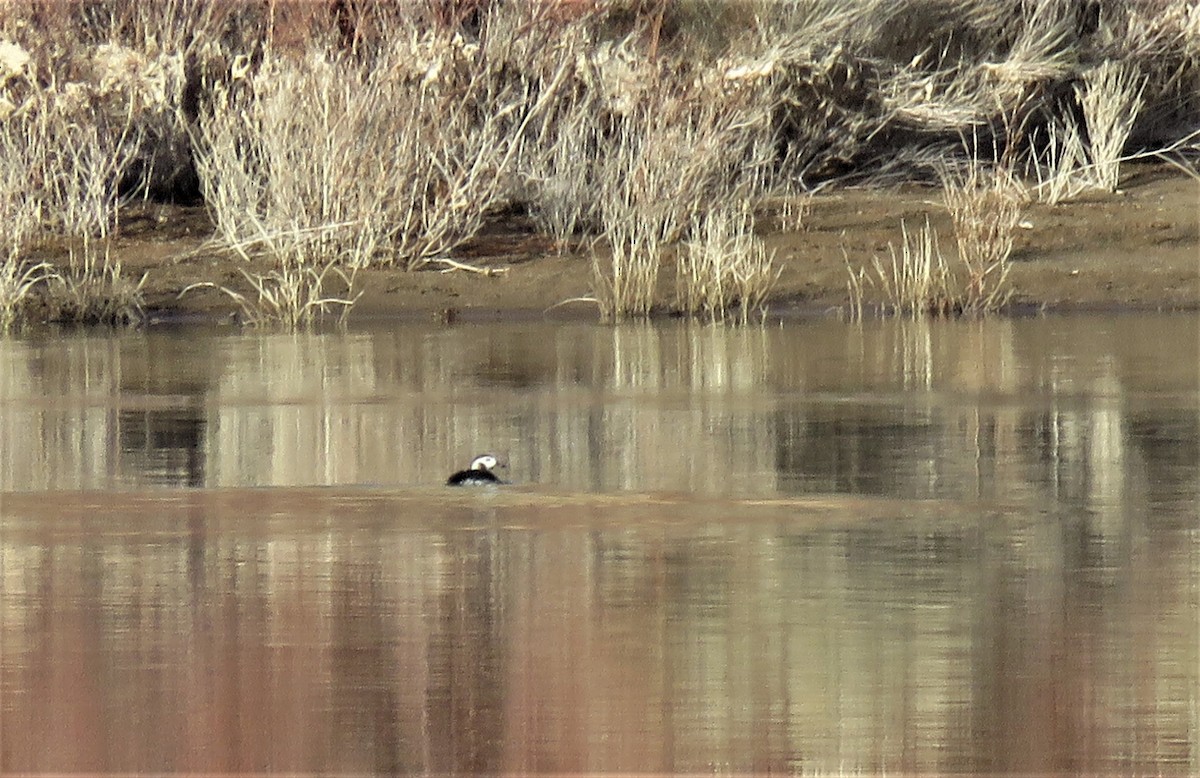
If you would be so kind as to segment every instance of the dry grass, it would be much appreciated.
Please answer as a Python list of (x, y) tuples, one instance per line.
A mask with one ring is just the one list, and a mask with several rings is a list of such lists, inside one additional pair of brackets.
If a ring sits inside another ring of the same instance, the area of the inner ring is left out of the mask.
[[(213, 106), (202, 121), (197, 147), (202, 183), (222, 240), (229, 246), (262, 247), (314, 267), (330, 261), (352, 267), (396, 261), (413, 270), (450, 251), (476, 235), (486, 215), (510, 199), (519, 155), (526, 138), (557, 99), (572, 63), (560, 56), (540, 84), (503, 76), (486, 56), (505, 44), (517, 46), (516, 38), (498, 42), (489, 35), (490, 49), (455, 34), (424, 31), (399, 21), (387, 36), (391, 45), (369, 63), (313, 47), (302, 57), (268, 48), (262, 65), (243, 85), (215, 90)], [(518, 33), (501, 29), (506, 19), (500, 14), (494, 20), (496, 35)], [(280, 242), (298, 236), (302, 243), (279, 246)]]
[(723, 320), (736, 305), (740, 310), (740, 318), (745, 324), (753, 313), (762, 313), (768, 295), (780, 272), (774, 265), (774, 253), (767, 251), (761, 239), (754, 235), (755, 218), (748, 198), (742, 198), (716, 207), (705, 215), (692, 231), (692, 240), (685, 245), (679, 255), (677, 283), (677, 306), (688, 315), (703, 315), (714, 320)]
[(1085, 73), (1082, 86), (1077, 86), (1076, 90), (1087, 126), (1092, 163), (1089, 175), (1095, 186), (1107, 191), (1115, 191), (1118, 185), (1121, 158), (1142, 106), (1146, 81), (1125, 65), (1109, 61)]
[(249, 259), (262, 254), (282, 263), (308, 266), (333, 260), (360, 267), (377, 260), (386, 240), (385, 199), (389, 190), (378, 163), (368, 164), (367, 153), (383, 153), (378, 133), (361, 137), (372, 118), (372, 102), (383, 96), (355, 79), (352, 66), (316, 54), (299, 61), (271, 52), (253, 82), (214, 89), (211, 106), (202, 119), (197, 144), (198, 172), (220, 243)]
[(1007, 160), (984, 165), (975, 155), (962, 166), (940, 165), (938, 169), (957, 247), (958, 263), (948, 264), (928, 216), (923, 227), (913, 234), (902, 221), (902, 238), (899, 251), (889, 243), (889, 261), (873, 258), (873, 274), (847, 266), (851, 318), (861, 319), (865, 287), (881, 291), (885, 309), (894, 315), (980, 315), (999, 311), (1012, 295), (1008, 279), (1014, 237), (1027, 196), (1026, 186), (1015, 177)]
[[(21, 56), (24, 51), (8, 47), (2, 73), (5, 93), (21, 101), (0, 124), (0, 221), (3, 225), (3, 260), (0, 266), (0, 329), (11, 329), (39, 287), (45, 291), (46, 303), (53, 319), (85, 323), (128, 323), (141, 318), (141, 285), (122, 277), (119, 264), (109, 261), (108, 238), (115, 228), (121, 201), (118, 185), (129, 166), (138, 139), (131, 110), (114, 117), (102, 109), (97, 92), (83, 88), (46, 89), (37, 81), (32, 59)], [(20, 258), (31, 248), (49, 238), (66, 239), (71, 246), (66, 267), (59, 273), (48, 262), (26, 263)]]
[[(1092, 185), (1087, 175), (1087, 150), (1083, 134), (1076, 123), (1069, 118), (1064, 120), (1054, 120), (1047, 127), (1042, 154), (1032, 156), (1029, 163), (1037, 182), (1032, 191), (1040, 201), (1053, 205), (1069, 200), (1090, 189)], [(1035, 145), (1042, 143), (1039, 133), (1034, 134)]]
[(143, 317), (143, 302), (142, 289), (146, 280), (145, 273), (136, 283), (125, 276), (120, 262), (112, 259), (108, 241), (99, 246), (86, 238), (79, 247), (71, 247), (69, 266), (64, 272), (56, 274), (51, 283), (52, 293), (49, 298), (51, 320), (84, 324), (128, 325), (140, 322)]
[(598, 174), (598, 150), (602, 141), (602, 129), (596, 119), (599, 106), (594, 100), (580, 100), (567, 105), (540, 143), (530, 144), (522, 158), (520, 174), (527, 190), (523, 195), (528, 202), (531, 216), (542, 231), (556, 239), (561, 249), (582, 234), (596, 234), (600, 224), (600, 202), (594, 195)]
[[(0, 169), (7, 197), (26, 203), (35, 227), (5, 239), (0, 256), (17, 257), (46, 235), (103, 240), (113, 232), (125, 196), (166, 191), (189, 175), (192, 154), (219, 243), (269, 272), (245, 271), (263, 306), (289, 321), (331, 305), (347, 310), (355, 295), (329, 295), (324, 287), (366, 265), (454, 266), (454, 253), (496, 213), (522, 211), (562, 246), (604, 239), (608, 247), (591, 255), (596, 295), (610, 319), (650, 312), (662, 258), (676, 252), (695, 289), (681, 292), (681, 306), (704, 310), (713, 288), (711, 314), (734, 300), (753, 300), (764, 276), (747, 271), (724, 277), (708, 255), (750, 238), (745, 214), (760, 205), (762, 192), (805, 191), (853, 177), (928, 174), (929, 154), (978, 131), (1026, 154), (1009, 161), (1036, 176), (1038, 196), (1056, 203), (1089, 188), (1115, 189), (1125, 148), (1174, 148), (1200, 121), (1200, 14), (1191, 4), (1161, 0), (1102, 1), (1093, 20), (1075, 0), (909, 0), (659, 3), (352, 3), (40, 2), (11, 0), (0, 15)], [(946, 188), (960, 254), (964, 309), (991, 309), (1001, 302), (1011, 237), (1008, 181), (972, 179), (970, 169)], [(11, 290), (37, 288), (27, 266), (10, 259), (4, 270)], [(894, 267), (925, 250), (907, 230)], [(783, 227), (802, 228), (803, 207), (778, 216)], [(1065, 109), (1075, 89), (1082, 126)], [(1025, 148), (1012, 135), (1028, 130), (1034, 141)]]
[[(661, 91), (680, 88), (660, 73), (661, 88), (653, 88), (654, 79), (645, 80), (648, 87), (618, 120), (616, 130), (601, 150), (596, 166), (596, 186), (592, 195), (599, 203), (599, 224), (610, 248), (610, 263), (596, 264), (594, 291), (607, 318), (648, 314), (654, 294), (662, 251), (705, 226), (708, 212), (723, 208), (732, 214), (747, 214), (744, 220), (732, 215), (717, 230), (724, 230), (737, 223), (748, 229), (753, 223), (751, 213), (761, 198), (771, 139), (769, 113), (759, 93), (719, 79), (692, 84), (672, 98), (662, 99)], [(739, 270), (745, 280), (739, 281), (751, 304), (760, 280), (747, 270)], [(644, 284), (636, 290), (630, 284)], [(735, 238), (727, 235), (718, 242)]]
[(976, 158), (967, 163), (965, 170), (944, 166), (939, 169), (946, 205), (951, 213), (961, 272), (966, 275), (956, 304), (966, 313), (983, 313), (997, 310), (1006, 302), (1010, 294), (1007, 278), (1010, 268), (1009, 258), (1022, 209), (1027, 201), (1027, 190), (1005, 163), (986, 167)]
[(1070, 117), (1052, 119), (1047, 126), (1044, 144), (1039, 144), (1040, 138), (1035, 134), (1035, 146), (1044, 145), (1044, 150), (1030, 159), (1029, 164), (1037, 180), (1035, 190), (1040, 200), (1055, 205), (1091, 190), (1115, 191), (1119, 183), (1120, 165), (1125, 160), (1124, 151), (1143, 105), (1146, 80), (1124, 64), (1109, 61), (1088, 71), (1074, 89), (1083, 117), (1082, 126)]
[(20, 322), (24, 307), (30, 302), (37, 287), (55, 278), (54, 269), (47, 263), (23, 263), (17, 251), (10, 249), (9, 253), (0, 260), (0, 335), (7, 333)]
[[(256, 327), (281, 326), (290, 329), (295, 329), (316, 323), (329, 309), (337, 309), (337, 321), (343, 322), (362, 292), (354, 292), (355, 270), (346, 272), (331, 262), (319, 268), (289, 263), (264, 273), (252, 272), (239, 268), (243, 276), (255, 292), (255, 297), (250, 297), (224, 286), (209, 282), (194, 284), (184, 289), (181, 295), (201, 288), (212, 288), (229, 297), (239, 306), (241, 323)], [(326, 289), (334, 278), (347, 288), (343, 296), (335, 296)]]
[(955, 304), (951, 290), (952, 280), (933, 229), (927, 218), (925, 224), (915, 235), (909, 232), (905, 223), (901, 222), (902, 238), (899, 254), (892, 244), (888, 245), (890, 261), (886, 263), (878, 257), (873, 258), (874, 276), (850, 273), (850, 284), (852, 295), (852, 306), (861, 317), (861, 288), (864, 279), (881, 290), (885, 300), (885, 307), (894, 315), (946, 314), (954, 310)]
[(609, 233), (607, 253), (593, 248), (592, 259), (592, 277), (593, 295), (598, 305), (603, 321), (617, 321), (631, 317), (643, 317), (649, 314), (654, 302), (661, 260), (662, 244), (632, 210), (624, 219), (618, 219)]
[(0, 232), (0, 333), (6, 332), (20, 321), (22, 312), (39, 285), (53, 277), (53, 268), (45, 263), (28, 263), (21, 258), (40, 229), (41, 201), (30, 196), (30, 182), (43, 148), (29, 141), (12, 122), (0, 122), (0, 225), (4, 225)]

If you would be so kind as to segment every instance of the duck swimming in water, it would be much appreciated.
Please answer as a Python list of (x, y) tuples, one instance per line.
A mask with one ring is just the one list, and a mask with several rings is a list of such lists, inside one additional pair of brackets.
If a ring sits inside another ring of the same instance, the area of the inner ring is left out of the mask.
[(471, 463), (468, 469), (456, 472), (449, 477), (446, 483), (449, 486), (473, 486), (499, 484), (504, 482), (492, 472), (492, 468), (502, 467), (495, 456), (488, 454), (483, 454), (475, 458)]

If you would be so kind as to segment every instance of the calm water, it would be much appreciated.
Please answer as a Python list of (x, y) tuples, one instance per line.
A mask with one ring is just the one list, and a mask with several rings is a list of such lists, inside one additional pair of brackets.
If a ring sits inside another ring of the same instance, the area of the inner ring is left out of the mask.
[[(1200, 316), (1129, 316), (963, 322), (807, 323), (745, 330), (672, 324), (617, 328), (540, 323), (266, 336), (191, 330), (33, 336), (0, 342), (0, 771), (427, 772), (494, 771), (1065, 772), (1198, 774), (1200, 764)], [(503, 456), (513, 487), (452, 492), (439, 483), (482, 450)]]

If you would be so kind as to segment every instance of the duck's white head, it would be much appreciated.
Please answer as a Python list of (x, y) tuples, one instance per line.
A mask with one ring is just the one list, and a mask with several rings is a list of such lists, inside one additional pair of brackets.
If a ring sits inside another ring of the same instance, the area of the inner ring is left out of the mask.
[(489, 454), (485, 454), (476, 457), (472, 462), (469, 469), (474, 470), (480, 470), (489, 471), (498, 466), (498, 459), (494, 456)]

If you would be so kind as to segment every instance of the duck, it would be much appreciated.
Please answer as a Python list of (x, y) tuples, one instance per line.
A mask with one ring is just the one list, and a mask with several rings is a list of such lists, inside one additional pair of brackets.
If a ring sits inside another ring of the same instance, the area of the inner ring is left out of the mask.
[(474, 458), (468, 468), (454, 473), (447, 479), (446, 486), (475, 486), (500, 484), (504, 482), (491, 471), (497, 467), (503, 467), (495, 456), (490, 454), (483, 454)]

